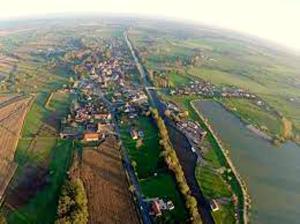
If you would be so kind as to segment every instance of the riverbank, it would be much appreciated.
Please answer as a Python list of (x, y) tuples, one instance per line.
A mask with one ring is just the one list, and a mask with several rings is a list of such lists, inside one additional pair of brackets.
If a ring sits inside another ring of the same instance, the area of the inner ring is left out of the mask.
[(234, 192), (237, 194), (238, 198), (239, 204), (242, 203), (242, 219), (244, 224), (249, 223), (249, 217), (250, 199), (249, 194), (248, 194), (246, 185), (237, 171), (230, 158), (227, 151), (226, 151), (221, 142), (207, 121), (201, 114), (197, 109), (195, 105), (194, 105), (197, 100), (193, 100), (189, 103), (198, 116), (201, 122), (205, 129), (207, 129), (213, 138), (214, 142), (215, 141), (218, 148), (222, 153), (227, 163), (232, 171), (239, 186), (242, 194), (241, 196), (238, 192)]

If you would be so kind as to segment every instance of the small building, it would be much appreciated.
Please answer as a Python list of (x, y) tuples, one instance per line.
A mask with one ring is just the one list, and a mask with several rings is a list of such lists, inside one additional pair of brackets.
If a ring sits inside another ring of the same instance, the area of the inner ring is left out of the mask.
[(217, 201), (214, 199), (213, 198), (210, 202), (210, 206), (212, 210), (213, 212), (214, 210), (214, 212), (219, 210), (219, 207)]
[(95, 114), (94, 117), (95, 119), (100, 120), (107, 120), (111, 119), (111, 114), (109, 113), (97, 113), (99, 114)]
[(99, 123), (101, 122), (97, 123), (97, 133), (107, 133), (111, 131), (111, 125), (106, 123)]
[(162, 212), (161, 211), (159, 202), (156, 200), (154, 200), (151, 205), (150, 214), (157, 217), (162, 215)]
[(97, 133), (85, 133), (83, 137), (83, 140), (87, 142), (98, 141), (99, 139), (99, 134)]
[(137, 140), (139, 136), (137, 131), (135, 129), (131, 129), (130, 134), (133, 140)]

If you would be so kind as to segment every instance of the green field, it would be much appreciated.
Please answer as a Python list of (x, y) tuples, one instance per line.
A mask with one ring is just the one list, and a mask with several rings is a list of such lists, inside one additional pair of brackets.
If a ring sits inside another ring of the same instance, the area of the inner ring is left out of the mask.
[(121, 139), (129, 155), (131, 162), (135, 161), (135, 165), (134, 167), (142, 188), (143, 194), (148, 198), (153, 198), (158, 197), (172, 200), (175, 206), (175, 210), (165, 213), (163, 216), (156, 220), (157, 223), (175, 223), (175, 220), (182, 222), (187, 219), (187, 212), (185, 208), (184, 202), (177, 187), (176, 181), (165, 165), (162, 157), (160, 156), (161, 152), (161, 147), (159, 144), (159, 139), (157, 127), (155, 126), (150, 117), (140, 117), (130, 124), (138, 130), (143, 130), (144, 134), (143, 144), (139, 147), (136, 147), (137, 141), (132, 139), (129, 133), (129, 124), (121, 125)]
[(147, 198), (153, 198), (157, 197), (161, 198), (165, 198), (173, 201), (175, 208), (174, 210), (170, 211), (169, 211), (160, 219), (156, 221), (159, 223), (172, 223), (176, 220), (181, 222), (187, 218), (187, 216), (183, 202), (180, 194), (177, 188), (176, 183), (174, 179), (170, 174), (166, 173), (162, 173), (157, 176), (148, 178), (140, 181), (142, 189), (142, 190), (144, 194)]
[(161, 148), (158, 143), (159, 139), (157, 128), (153, 124), (148, 117), (139, 117), (136, 121), (135, 119), (133, 126), (138, 130), (143, 130), (144, 134), (143, 142), (141, 146), (137, 148), (137, 142), (133, 140), (130, 135), (130, 125), (125, 125), (121, 126), (121, 137), (122, 141), (125, 145), (127, 150), (128, 150), (129, 156), (132, 162), (135, 161), (136, 165), (135, 169), (137, 173), (139, 178), (142, 179), (152, 175), (156, 172), (164, 167), (164, 162), (162, 157), (160, 156), (161, 152)]
[(184, 75), (181, 73), (176, 71), (172, 71), (166, 74), (169, 79), (171, 83), (171, 86), (178, 86), (185, 85), (190, 84), (188, 83), (192, 80), (186, 75)]
[(251, 101), (243, 99), (221, 99), (220, 102), (224, 104), (227, 108), (231, 109), (234, 113), (240, 117), (246, 122), (254, 125), (272, 135), (272, 136), (277, 135), (282, 135), (283, 131), (283, 127), (282, 122), (280, 117), (264, 110), (260, 107), (251, 102)]
[(49, 170), (49, 184), (42, 189), (21, 208), (14, 211), (8, 217), (8, 223), (40, 223), (42, 219), (44, 223), (54, 223), (56, 215), (59, 192), (62, 185), (67, 175), (67, 173), (71, 160), (73, 145), (72, 141), (63, 140), (65, 141), (60, 140), (51, 150), (51, 161), (48, 168)]
[(60, 119), (67, 115), (71, 101), (71, 94), (54, 95), (50, 103), (52, 110), (49, 110), (44, 107), (45, 102), (48, 96), (48, 92), (41, 92), (37, 97), (25, 120), (24, 126), (22, 132), (22, 136), (18, 144), (15, 156), (15, 160), (19, 165), (12, 185), (17, 187), (20, 181), (26, 177), (28, 170), (38, 173), (47, 171), (45, 178), (46, 184), (41, 188), (37, 189), (35, 194), (31, 196), (21, 207), (9, 212), (7, 219), (9, 223), (40, 223), (41, 219), (45, 223), (53, 223), (56, 216), (56, 210), (59, 192), (69, 166), (72, 153), (73, 143), (66, 140), (64, 141), (59, 139), (58, 135), (60, 124)]

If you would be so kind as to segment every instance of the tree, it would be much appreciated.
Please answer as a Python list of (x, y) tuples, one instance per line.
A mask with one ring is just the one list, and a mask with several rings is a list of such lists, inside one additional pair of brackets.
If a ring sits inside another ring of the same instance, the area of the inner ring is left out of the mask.
[(1, 211), (0, 216), (0, 224), (7, 224), (6, 218), (5, 217)]

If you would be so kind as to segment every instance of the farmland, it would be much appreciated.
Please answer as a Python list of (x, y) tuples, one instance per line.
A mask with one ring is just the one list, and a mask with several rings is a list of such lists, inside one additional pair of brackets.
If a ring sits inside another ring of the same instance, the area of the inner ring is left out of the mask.
[[(16, 173), (9, 187), (7, 194), (7, 198), (4, 205), (8, 213), (8, 221), (11, 223), (23, 223), (24, 221), (37, 222), (42, 216), (45, 223), (51, 223), (54, 219), (56, 212), (56, 207), (59, 190), (62, 184), (69, 166), (72, 149), (72, 142), (68, 141), (62, 141), (58, 140), (58, 134), (60, 118), (66, 115), (67, 109), (70, 102), (70, 96), (66, 95), (62, 97), (56, 97), (53, 99), (55, 106), (55, 113), (50, 112), (44, 108), (44, 97), (41, 93), (37, 98), (33, 104), (26, 118), (21, 138), (18, 145), (15, 157), (15, 161), (18, 166)], [(23, 192), (23, 194), (16, 194), (16, 192)], [(48, 205), (50, 209), (45, 209)]]
[(126, 223), (130, 224), (139, 223), (135, 207), (132, 201), (132, 195), (130, 193), (126, 175), (123, 169), (119, 146), (114, 136), (109, 137), (95, 149), (87, 147), (83, 147), (82, 156), (77, 157), (78, 162), (78, 166), (73, 172), (72, 176), (78, 176), (83, 182), (86, 192), (88, 201), (89, 223)]
[[(209, 222), (213, 218), (216, 223), (242, 223), (243, 205), (249, 200), (244, 198), (241, 186), (227, 159), (228, 145), (224, 144), (226, 151), (220, 145), (204, 119), (200, 118), (191, 105), (191, 100), (208, 98), (215, 100), (249, 126), (263, 131), (279, 144), (300, 140), (300, 100), (299, 57), (277, 49), (272, 49), (257, 40), (213, 28), (162, 22), (120, 18), (94, 19), (87, 18), (79, 20), (67, 19), (63, 20), (27, 21), (29, 25), (9, 24), (4, 28), (0, 27), (0, 145), (0, 196), (4, 195), (1, 210), (8, 223), (52, 223), (66, 216), (74, 218), (64, 212), (65, 198), (72, 198), (71, 202), (82, 206), (82, 222), (95, 223), (138, 223), (142, 220), (151, 220), (155, 223), (185, 223), (191, 221), (198, 222), (199, 211), (204, 222)], [(134, 52), (146, 70), (149, 80), (138, 77)], [(160, 115), (150, 117), (152, 92), (157, 98)], [(173, 119), (160, 111), (166, 108), (174, 114)], [(216, 200), (219, 209), (213, 209), (211, 205)], [(236, 95), (222, 94), (232, 90)], [(160, 203), (159, 211), (155, 211), (156, 203)], [(84, 199), (79, 201), (76, 194), (81, 195)], [(189, 136), (196, 136), (191, 144)], [(210, 217), (203, 215), (204, 209)]]
[(0, 152), (1, 156), (0, 162), (1, 172), (0, 193), (0, 197), (2, 197), (5, 191), (7, 186), (12, 178), (17, 167), (17, 165), (14, 161), (14, 157), (17, 145), (23, 125), (24, 120), (27, 113), (30, 108), (32, 102), (32, 98), (25, 98), (14, 97), (10, 98), (5, 98), (1, 101), (0, 108), (1, 125), (0, 134), (0, 140), (1, 148)]

